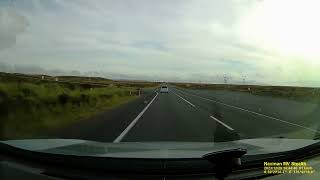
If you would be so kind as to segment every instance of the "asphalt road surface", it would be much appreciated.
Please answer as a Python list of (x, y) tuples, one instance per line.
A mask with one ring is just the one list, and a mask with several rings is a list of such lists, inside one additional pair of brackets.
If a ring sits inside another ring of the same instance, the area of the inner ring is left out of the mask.
[(302, 103), (289, 100), (269, 97), (263, 97), (251, 95), (247, 93), (220, 91), (198, 90), (183, 89), (169, 86), (169, 93), (161, 93), (157, 90), (150, 90), (136, 101), (110, 112), (103, 113), (90, 120), (84, 121), (80, 123), (55, 132), (50, 136), (56, 138), (70, 138), (94, 140), (108, 142), (116, 142), (169, 141), (194, 141), (217, 142), (251, 138), (275, 137), (294, 138), (317, 138), (319, 133), (320, 107), (316, 104)]

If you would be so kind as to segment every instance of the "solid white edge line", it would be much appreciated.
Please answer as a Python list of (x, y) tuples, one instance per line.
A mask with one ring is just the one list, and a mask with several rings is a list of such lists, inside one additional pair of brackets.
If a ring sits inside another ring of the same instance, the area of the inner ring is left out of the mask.
[(195, 105), (190, 102), (182, 97), (175, 93), (173, 93), (183, 100), (193, 107), (195, 107)]
[(114, 143), (119, 143), (125, 136), (130, 130), (137, 122), (139, 119), (149, 107), (156, 98), (157, 97), (159, 93), (156, 94), (156, 95), (149, 103), (138, 115), (127, 127), (113, 142)]
[(320, 132), (320, 131), (318, 131), (314, 129), (310, 128), (297, 124), (293, 123), (277, 118), (263, 114), (252, 111), (246, 109), (231, 105), (227, 104), (214, 100), (206, 98), (200, 96), (185, 92), (182, 91), (177, 89), (179, 91), (183, 93), (189, 94), (189, 95), (201, 98), (202, 99), (210, 101), (230, 107), (247, 112), (260, 116), (275, 120), (285, 123), (295, 126), (305, 129), (306, 129), (313, 132)]
[(222, 122), (216, 118), (212, 116), (209, 116), (216, 121), (224, 126), (230, 130), (234, 131), (235, 130), (226, 124)]

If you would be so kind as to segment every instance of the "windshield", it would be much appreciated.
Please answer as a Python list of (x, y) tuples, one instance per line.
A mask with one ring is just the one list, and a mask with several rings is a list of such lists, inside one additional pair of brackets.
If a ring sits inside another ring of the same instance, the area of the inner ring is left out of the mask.
[(111, 143), (134, 142), (227, 142), (248, 139), (264, 138), (277, 139), (281, 138), (310, 140), (319, 138), (320, 98), (320, 43), (319, 2), (260, 0), (246, 1), (226, 0), (208, 1), (152, 1), (55, 0), (0, 0), (0, 140), (42, 139), (77, 139)]

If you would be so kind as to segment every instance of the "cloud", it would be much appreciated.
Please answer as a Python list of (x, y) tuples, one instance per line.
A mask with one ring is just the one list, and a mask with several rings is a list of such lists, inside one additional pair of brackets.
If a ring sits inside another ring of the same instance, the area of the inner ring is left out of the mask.
[[(319, 54), (317, 43), (312, 41), (313, 37), (316, 41), (319, 36), (315, 33), (318, 29), (307, 31), (311, 34), (302, 33), (296, 30), (291, 31), (295, 33), (284, 34), (289, 30), (286, 25), (293, 29), (296, 25), (292, 19), (286, 24), (288, 18), (294, 16), (298, 22), (304, 24), (310, 29), (318, 27), (318, 23), (311, 19), (313, 14), (294, 15), (293, 12), (309, 8), (303, 4), (290, 6), (272, 1), (203, 0), (203, 1), (192, 0), (188, 1), (179, 0), (149, 1), (122, 0), (116, 1), (94, 0), (90, 1), (84, 0), (71, 1), (59, 0), (33, 0), (31, 1), (16, 1), (14, 6), (9, 3), (0, 4), (1, 16), (0, 25), (10, 20), (10, 25), (0, 29), (0, 60), (9, 64), (28, 64), (47, 69), (58, 69), (65, 73), (76, 69), (79, 73), (92, 72), (98, 72), (103, 75), (118, 77), (149, 79), (159, 79), (177, 81), (204, 81), (213, 82), (222, 80), (215, 75), (227, 74), (233, 77), (234, 82), (240, 82), (244, 73), (252, 82), (276, 84), (298, 81), (305, 79), (315, 81), (320, 74), (316, 69), (320, 69), (320, 64), (317, 58)], [(286, 8), (290, 15), (280, 12), (281, 8)], [(275, 7), (277, 15), (272, 14)], [(304, 44), (294, 43), (301, 40)], [(303, 37), (307, 39), (302, 41)]]
[(28, 23), (27, 18), (22, 15), (18, 13), (15, 9), (9, 8), (1, 8), (0, 6), (0, 50), (14, 46), (16, 43), (17, 36), (22, 33), (27, 29)]

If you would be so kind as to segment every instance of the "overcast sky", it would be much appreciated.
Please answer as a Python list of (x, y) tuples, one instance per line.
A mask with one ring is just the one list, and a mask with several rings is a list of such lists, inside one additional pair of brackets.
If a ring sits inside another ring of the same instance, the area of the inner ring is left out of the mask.
[(71, 71), (84, 74), (92, 74), (117, 78), (122, 77), (149, 80), (200, 82), (222, 82), (224, 75), (231, 77), (229, 81), (241, 83), (244, 76), (247, 83), (316, 86), (320, 86), (320, 1), (284, 0), (166, 0), (159, 1), (141, 0), (31, 0), (0, 0), (0, 65), (4, 66), (27, 67), (27, 71), (42, 69), (49, 71), (67, 72)]

